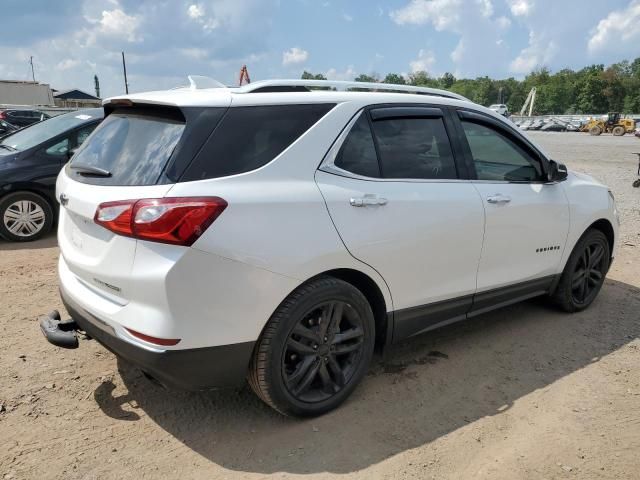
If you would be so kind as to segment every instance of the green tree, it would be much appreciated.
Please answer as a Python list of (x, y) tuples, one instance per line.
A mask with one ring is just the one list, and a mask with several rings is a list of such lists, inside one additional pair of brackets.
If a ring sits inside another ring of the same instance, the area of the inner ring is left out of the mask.
[(306, 80), (327, 80), (326, 76), (322, 74), (315, 74), (308, 72), (306, 70), (301, 74), (301, 79)]
[(439, 80), (439, 82), (442, 88), (446, 89), (450, 89), (456, 81), (456, 77), (452, 74), (448, 72), (447, 72), (443, 74), (443, 75)]
[(359, 74), (355, 79), (356, 82), (366, 82), (375, 83), (379, 82), (379, 78), (374, 74), (370, 75), (364, 74)]
[(430, 77), (426, 71), (418, 71), (410, 74), (408, 79), (408, 83), (413, 86), (421, 86), (426, 87), (437, 88), (440, 86), (438, 80)]
[(384, 83), (391, 84), (397, 84), (402, 85), (406, 84), (406, 81), (404, 77), (398, 74), (394, 73), (388, 73), (384, 78), (382, 82)]

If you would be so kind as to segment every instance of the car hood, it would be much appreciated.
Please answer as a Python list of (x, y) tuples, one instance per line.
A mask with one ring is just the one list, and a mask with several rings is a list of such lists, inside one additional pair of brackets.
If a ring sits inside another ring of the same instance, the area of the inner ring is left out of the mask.
[(586, 183), (603, 187), (607, 188), (604, 184), (593, 177), (584, 173), (571, 170), (568, 170), (568, 176), (573, 180), (582, 183)]

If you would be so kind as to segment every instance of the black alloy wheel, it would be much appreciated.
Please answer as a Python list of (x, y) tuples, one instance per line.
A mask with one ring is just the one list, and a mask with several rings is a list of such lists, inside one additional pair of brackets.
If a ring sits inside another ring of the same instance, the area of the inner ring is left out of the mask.
[(341, 301), (330, 301), (315, 308), (306, 315), (295, 325), (288, 338), (282, 360), (282, 370), (286, 387), (291, 395), (304, 402), (318, 402), (328, 399), (340, 391), (349, 382), (357, 367), (364, 348), (364, 331), (361, 318), (357, 311), (349, 304)]
[(367, 299), (360, 290), (351, 284), (333, 277), (319, 276), (300, 286), (283, 301), (271, 317), (256, 344), (247, 377), (250, 386), (263, 401), (281, 413), (296, 416), (316, 416), (327, 412), (337, 407), (350, 395), (367, 372), (373, 354), (375, 339), (375, 321), (371, 307)]
[(610, 258), (610, 248), (608, 240), (601, 230), (591, 229), (585, 232), (574, 248), (566, 264), (557, 287), (552, 296), (555, 302), (564, 310), (568, 312), (575, 312), (587, 308), (594, 300), (600, 291), (609, 268)]
[(571, 284), (573, 299), (577, 304), (582, 304), (587, 302), (592, 295), (601, 285), (607, 270), (604, 269), (605, 261), (605, 248), (600, 242), (595, 241), (586, 245), (578, 259), (573, 274)]

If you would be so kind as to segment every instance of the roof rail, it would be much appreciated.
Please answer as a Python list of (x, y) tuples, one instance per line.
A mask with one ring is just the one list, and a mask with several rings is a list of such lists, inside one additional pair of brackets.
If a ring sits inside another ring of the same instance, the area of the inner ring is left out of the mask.
[(284, 79), (282, 80), (267, 80), (257, 81), (236, 89), (234, 89), (235, 93), (247, 93), (263, 91), (268, 91), (272, 92), (279, 88), (284, 91), (299, 90), (299, 87), (311, 87), (327, 89), (333, 89), (342, 91), (355, 90), (390, 91), (395, 92), (421, 94), (437, 96), (467, 101), (468, 99), (456, 93), (440, 89), (405, 85), (391, 84), (367, 82), (324, 80), (308, 80)]

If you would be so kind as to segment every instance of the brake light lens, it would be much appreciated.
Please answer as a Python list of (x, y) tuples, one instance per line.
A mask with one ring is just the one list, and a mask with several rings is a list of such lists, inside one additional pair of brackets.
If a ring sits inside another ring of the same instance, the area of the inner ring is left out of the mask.
[(94, 216), (94, 222), (117, 234), (144, 240), (187, 246), (192, 245), (227, 207), (227, 203), (224, 199), (217, 197), (177, 197), (173, 198), (146, 199), (106, 202), (99, 205)]
[(7, 118), (6, 115), (5, 111), (0, 111), (0, 119), (5, 119)]

